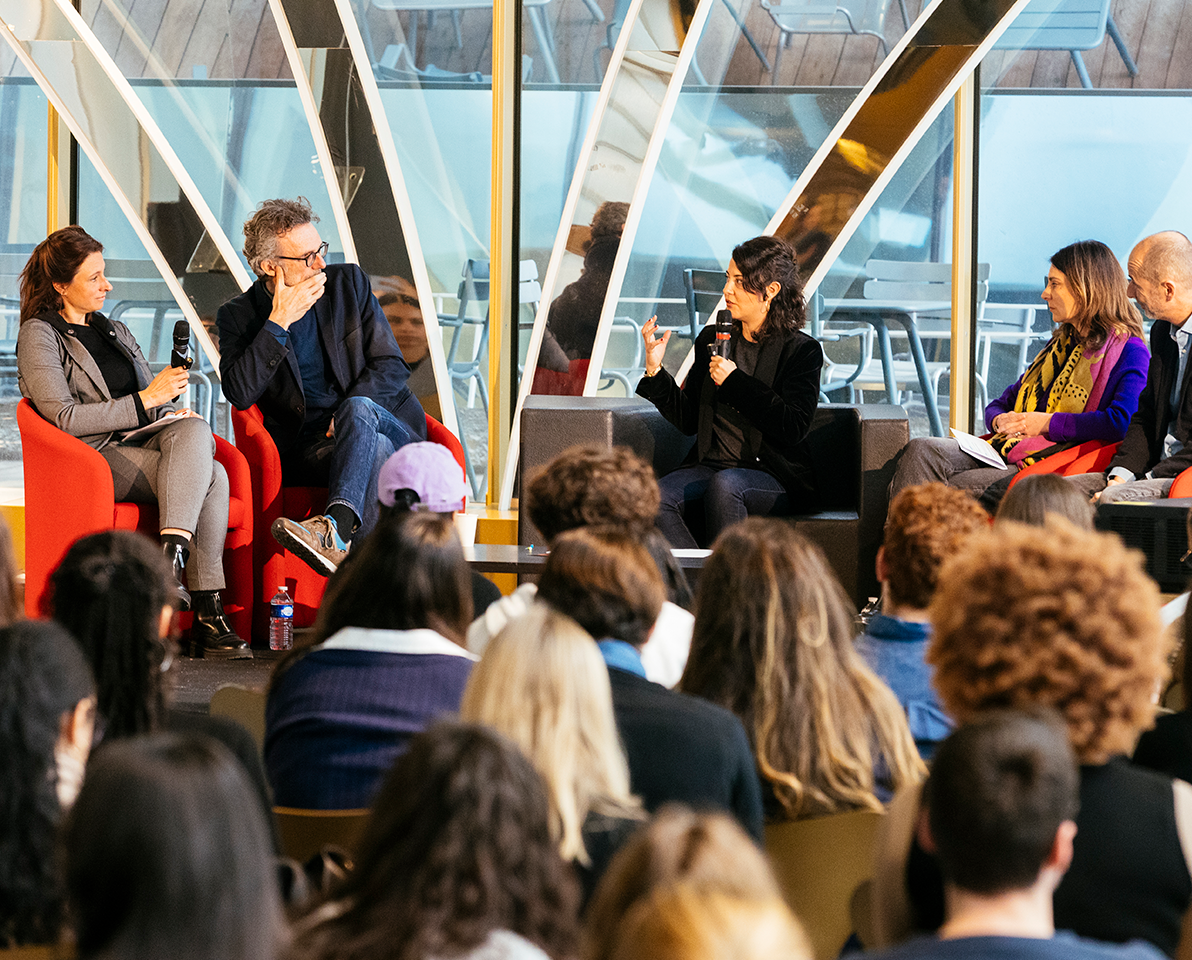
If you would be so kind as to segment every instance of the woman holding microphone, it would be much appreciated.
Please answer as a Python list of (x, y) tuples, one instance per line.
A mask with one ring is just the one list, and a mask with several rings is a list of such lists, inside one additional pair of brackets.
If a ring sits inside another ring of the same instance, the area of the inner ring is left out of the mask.
[[(17, 347), (19, 387), (43, 418), (96, 449), (111, 467), (116, 500), (158, 504), (162, 547), (177, 580), (189, 558), (188, 577), (193, 595), (177, 585), (179, 605), (195, 612), (191, 636), (192, 653), (215, 658), (249, 657), (251, 652), (225, 619), (219, 592), (225, 585), (222, 560), (228, 513), (228, 479), (222, 466), (214, 460), (214, 442), (209, 425), (186, 407), (179, 408), (172, 400), (187, 388), (187, 370), (169, 366), (154, 377), (128, 327), (99, 313), (112, 286), (105, 277), (102, 245), (76, 225), (57, 230), (35, 248), (20, 277), (20, 328)], [(164, 421), (166, 425), (131, 438), (128, 433)]]
[[(762, 235), (735, 247), (726, 275), (725, 302), (732, 319), (726, 350), (715, 352), (716, 324), (708, 324), (696, 339), (693, 365), (682, 387), (661, 365), (671, 331), (658, 336), (656, 317), (643, 326), (646, 371), (635, 392), (652, 402), (681, 432), (699, 437), (684, 465), (659, 480), (662, 501), (657, 524), (674, 548), (691, 548), (712, 543), (722, 530), (749, 515), (782, 515), (813, 510), (816, 493), (815, 475), (805, 441), (818, 401), (823, 352), (819, 343), (801, 331), (806, 319), (802, 290), (793, 249), (781, 239)], [(703, 534), (701, 545), (692, 529)]]

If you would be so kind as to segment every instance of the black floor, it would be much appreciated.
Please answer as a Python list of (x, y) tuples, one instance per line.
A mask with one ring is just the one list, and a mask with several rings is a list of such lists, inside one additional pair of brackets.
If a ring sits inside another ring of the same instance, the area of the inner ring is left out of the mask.
[(236, 684), (250, 688), (263, 689), (267, 686), (272, 669), (277, 660), (266, 652), (263, 656), (259, 652), (253, 660), (208, 660), (180, 657), (175, 660), (169, 672), (169, 700), (172, 706), (184, 712), (207, 713), (209, 701), (216, 690), (226, 684)]

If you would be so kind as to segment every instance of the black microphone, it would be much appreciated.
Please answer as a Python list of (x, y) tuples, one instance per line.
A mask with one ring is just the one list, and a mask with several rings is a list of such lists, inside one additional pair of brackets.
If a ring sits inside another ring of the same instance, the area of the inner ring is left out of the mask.
[[(189, 350), (190, 340), (190, 327), (186, 320), (179, 320), (175, 325), (173, 332), (173, 346), (170, 359), (170, 367), (177, 368), (190, 369), (194, 362)], [(174, 398), (175, 402), (182, 396), (180, 394)]]
[(728, 358), (730, 341), (732, 329), (732, 315), (730, 310), (723, 309), (718, 311), (715, 323), (715, 336), (713, 348), (713, 355)]

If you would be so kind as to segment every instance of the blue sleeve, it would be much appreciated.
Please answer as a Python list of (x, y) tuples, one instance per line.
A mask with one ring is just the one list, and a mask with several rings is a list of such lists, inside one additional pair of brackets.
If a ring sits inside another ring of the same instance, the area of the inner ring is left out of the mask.
[(1081, 413), (1057, 413), (1052, 416), (1048, 429), (1048, 438), (1056, 442), (1081, 442), (1092, 440), (1114, 443), (1123, 440), (1131, 418), (1138, 408), (1139, 398), (1146, 381), (1149, 353), (1141, 338), (1132, 337), (1127, 343), (1112, 373), (1099, 407), (1096, 411)]

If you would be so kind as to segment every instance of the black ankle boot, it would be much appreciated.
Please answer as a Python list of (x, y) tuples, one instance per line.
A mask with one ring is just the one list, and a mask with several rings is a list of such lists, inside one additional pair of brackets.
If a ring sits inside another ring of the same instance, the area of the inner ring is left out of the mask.
[(178, 601), (179, 610), (184, 612), (191, 609), (191, 595), (182, 583), (182, 574), (189, 556), (189, 550), (174, 542), (165, 542), (161, 545), (167, 562), (171, 565), (176, 590), (175, 595)]
[(195, 591), (193, 595), (194, 616), (191, 628), (188, 652), (190, 656), (204, 657), (210, 659), (229, 659), (252, 658), (252, 653), (246, 642), (237, 635), (225, 617), (221, 597), (218, 591)]

